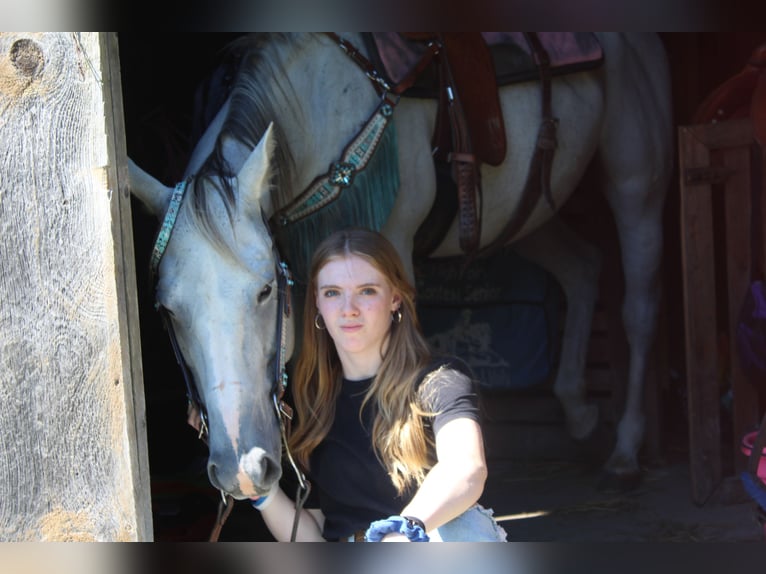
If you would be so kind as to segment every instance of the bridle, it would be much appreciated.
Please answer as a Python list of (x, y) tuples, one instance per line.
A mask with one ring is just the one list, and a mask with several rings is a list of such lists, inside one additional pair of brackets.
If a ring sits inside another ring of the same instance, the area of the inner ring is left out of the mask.
[[(271, 395), (280, 429), (283, 450), (298, 479), (298, 490), (295, 500), (296, 509), (292, 532), (291, 541), (295, 540), (300, 513), (310, 491), (311, 485), (298, 467), (289, 449), (288, 440), (293, 414), (292, 407), (283, 400), (288, 381), (286, 365), (287, 361), (287, 322), (291, 313), (291, 288), (294, 283), (288, 266), (280, 257), (274, 241), (272, 243), (276, 266), (278, 306), (276, 331), (277, 343), (273, 389)], [(181, 369), (186, 387), (187, 398), (189, 405), (194, 407), (200, 414), (199, 438), (207, 443), (209, 431), (207, 410), (200, 396), (187, 364), (182, 355), (168, 311), (155, 300), (155, 309), (159, 312), (169, 336), (176, 360)], [(150, 262), (150, 272), (156, 286), (159, 266), (168, 244), (187, 189), (194, 177), (190, 177), (176, 184), (152, 250)], [(222, 501), (219, 506), (218, 517), (209, 541), (216, 541), (224, 522), (233, 508), (234, 497), (221, 490)]]

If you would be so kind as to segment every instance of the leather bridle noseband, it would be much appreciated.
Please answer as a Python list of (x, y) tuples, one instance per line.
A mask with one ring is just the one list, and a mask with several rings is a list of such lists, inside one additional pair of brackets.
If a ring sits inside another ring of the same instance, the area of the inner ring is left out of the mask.
[[(295, 501), (296, 509), (291, 540), (295, 540), (300, 512), (310, 491), (310, 484), (298, 467), (289, 449), (288, 440), (293, 413), (292, 407), (284, 401), (288, 378), (286, 366), (287, 360), (287, 321), (291, 313), (291, 288), (294, 283), (287, 264), (280, 258), (275, 241), (272, 242), (276, 266), (278, 306), (276, 331), (277, 343), (272, 399), (280, 429), (280, 434), (284, 452), (297, 477), (298, 483), (298, 490)], [(200, 396), (187, 364), (182, 355), (172, 324), (169, 312), (156, 300), (155, 309), (159, 312), (169, 336), (176, 360), (181, 369), (186, 387), (188, 403), (200, 413), (199, 438), (207, 443), (209, 431), (207, 410)], [(152, 250), (150, 262), (150, 271), (155, 287), (157, 282), (159, 266), (168, 244), (187, 189), (194, 177), (190, 177), (176, 184)], [(217, 521), (210, 538), (211, 542), (217, 540), (224, 522), (233, 508), (233, 497), (221, 490), (222, 504), (219, 508)]]

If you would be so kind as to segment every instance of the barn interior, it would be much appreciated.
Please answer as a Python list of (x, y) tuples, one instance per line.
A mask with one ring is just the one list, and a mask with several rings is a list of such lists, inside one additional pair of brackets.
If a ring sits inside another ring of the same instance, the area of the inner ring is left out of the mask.
[[(724, 478), (704, 500), (696, 500), (693, 486), (696, 461), (692, 448), (696, 414), (689, 406), (690, 381), (686, 345), (681, 191), (679, 157), (665, 207), (662, 317), (653, 357), (652, 380), (647, 383), (647, 437), (640, 456), (645, 473), (642, 483), (629, 493), (597, 490), (599, 461), (587, 460), (568, 436), (550, 386), (555, 365), (556, 336), (535, 341), (536, 345), (549, 345), (547, 362), (525, 365), (532, 383), (509, 389), (483, 388), (491, 406), (485, 431), (490, 477), (482, 502), (501, 516), (511, 541), (750, 541), (764, 538), (755, 505), (738, 484), (746, 459), (736, 448), (738, 436), (733, 423), (736, 401), (724, 367), (717, 388), (720, 433), (715, 436)], [(208, 482), (205, 468), (206, 447), (186, 421), (185, 385), (160, 319), (155, 310), (148, 262), (158, 223), (134, 200), (133, 217), (148, 431), (154, 537), (158, 541), (197, 541), (207, 539), (216, 517), (220, 495)], [(168, 186), (179, 180), (202, 126), (195, 114), (195, 93), (217, 64), (222, 48), (239, 34), (122, 32), (118, 34), (128, 156)], [(604, 266), (589, 359), (589, 397), (598, 402), (606, 426), (605, 441), (610, 440), (623, 397), (618, 383), (626, 367), (627, 345), (620, 329), (621, 274), (616, 234), (604, 199), (586, 181), (562, 211), (564, 219), (603, 249)], [(690, 125), (695, 110), (716, 87), (744, 68), (754, 50), (766, 41), (766, 33), (706, 33), (660, 33), (668, 53), (672, 76), (674, 128)], [(538, 289), (534, 293), (493, 302), (492, 314), (513, 305), (538, 325), (541, 338), (556, 333), (565, 305), (550, 275), (506, 254)], [(243, 502), (237, 503), (219, 538), (224, 541), (272, 540), (257, 511)], [(728, 299), (722, 287), (716, 293), (715, 317), (719, 330), (721, 362), (725, 367), (734, 360), (727, 332)], [(725, 242), (715, 242), (716, 284), (725, 285), (727, 253)], [(424, 313), (435, 321), (453, 321), (455, 310), (424, 300)], [(764, 409), (764, 389), (754, 389), (749, 398), (758, 421)], [(440, 267), (423, 267), (420, 288), (426, 292), (430, 281), (439, 281)], [(480, 268), (471, 279), (477, 286), (505, 280)], [(715, 221), (718, 235), (726, 222)]]

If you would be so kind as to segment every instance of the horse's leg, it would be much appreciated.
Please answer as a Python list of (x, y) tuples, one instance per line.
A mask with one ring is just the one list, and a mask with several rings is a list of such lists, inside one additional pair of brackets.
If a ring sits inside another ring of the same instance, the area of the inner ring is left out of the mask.
[(523, 256), (547, 269), (557, 280), (563, 289), (567, 303), (559, 365), (553, 389), (563, 408), (569, 433), (575, 440), (583, 440), (590, 436), (598, 421), (598, 406), (586, 402), (586, 390), (585, 371), (587, 350), (595, 304), (598, 294), (598, 283), (601, 266), (601, 254), (598, 249), (571, 230), (557, 215), (550, 220), (537, 230), (513, 244), (513, 249)]
[(651, 35), (625, 34), (619, 46), (605, 46), (614, 55), (607, 70), (609, 98), (599, 153), (604, 179), (604, 192), (614, 215), (621, 247), (625, 287), (622, 315), (630, 354), (625, 408), (618, 425), (616, 445), (604, 469), (615, 480), (614, 487), (627, 489), (640, 478), (638, 454), (644, 435), (643, 393), (648, 359), (656, 328), (660, 293), (660, 269), (662, 253), (662, 212), (672, 170), (672, 123), (670, 106), (669, 75), (661, 44)]
[(615, 215), (620, 242), (625, 282), (625, 290), (622, 308), (622, 318), (629, 349), (629, 363), (625, 406), (617, 428), (617, 437), (614, 449), (605, 467), (606, 474), (602, 487), (624, 489), (639, 479), (638, 453), (644, 436), (645, 418), (643, 411), (643, 394), (649, 357), (656, 330), (660, 293), (660, 268), (662, 245), (662, 228), (661, 223), (662, 203), (656, 199), (665, 196), (656, 189), (649, 194), (653, 201), (649, 201), (644, 193), (625, 193), (626, 185), (611, 184), (608, 196), (618, 200), (610, 201)]
[(645, 431), (645, 417), (643, 411), (643, 395), (649, 357), (656, 330), (660, 296), (660, 268), (662, 253), (662, 202), (664, 190), (652, 185), (635, 181), (620, 183), (612, 181), (607, 190), (607, 196), (615, 216), (620, 243), (625, 286), (625, 291), (622, 306), (622, 318), (629, 349), (629, 365), (625, 406), (617, 428), (617, 438), (615, 447), (605, 467), (607, 474), (606, 481), (615, 481), (614, 485), (606, 483), (602, 486), (622, 488), (619, 483), (626, 484), (635, 481), (640, 473), (638, 455)]

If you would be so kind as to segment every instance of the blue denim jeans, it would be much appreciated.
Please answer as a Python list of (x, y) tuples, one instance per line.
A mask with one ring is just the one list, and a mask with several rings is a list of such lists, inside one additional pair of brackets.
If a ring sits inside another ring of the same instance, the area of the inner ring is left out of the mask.
[(492, 509), (487, 509), (476, 503), (460, 515), (428, 534), (432, 542), (507, 542), (507, 533), (494, 519)]

